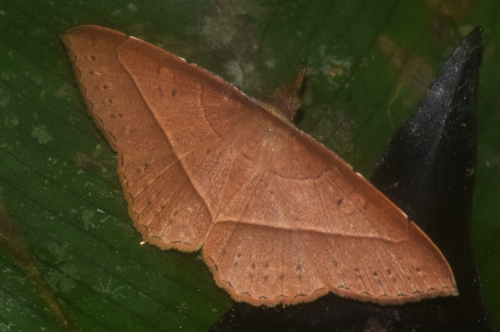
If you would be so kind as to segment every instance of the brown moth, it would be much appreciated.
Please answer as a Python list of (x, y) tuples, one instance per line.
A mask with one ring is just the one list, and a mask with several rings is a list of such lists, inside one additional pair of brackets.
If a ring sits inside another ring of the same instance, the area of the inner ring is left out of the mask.
[(258, 305), (294, 304), (313, 300), (329, 292), (345, 297), (382, 304), (400, 304), (425, 298), (458, 294), (453, 274), (448, 263), (436, 246), (401, 210), (335, 154), (294, 126), (291, 120), (300, 104), (295, 96), (301, 88), (304, 70), (294, 85), (280, 88), (265, 102), (256, 101), (215, 75), (164, 50), (119, 32), (96, 26), (81, 26), (69, 30), (63, 37), (82, 94), (91, 116), (118, 155), (118, 171), (134, 224), (145, 240), (163, 249), (174, 249), (190, 252), (200, 250), (217, 283), (236, 300)]

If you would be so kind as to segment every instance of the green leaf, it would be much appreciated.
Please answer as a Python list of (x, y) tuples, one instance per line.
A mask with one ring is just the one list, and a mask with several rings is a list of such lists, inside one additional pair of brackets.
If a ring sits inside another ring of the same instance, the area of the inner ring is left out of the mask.
[[(82, 24), (96, 24), (122, 31), (163, 47), (233, 82), (251, 96), (264, 98), (278, 84), (292, 80), (297, 73), (296, 62), (306, 58), (309, 69), (305, 105), (298, 119), (298, 126), (334, 150), (366, 176), (389, 139), (416, 107), (428, 84), (446, 58), (467, 32), (477, 25), (484, 26), (484, 47), (477, 106), (479, 133), (477, 180), (471, 228), (486, 300), (496, 326), (500, 328), (500, 289), (495, 285), (500, 276), (500, 251), (498, 205), (500, 193), (500, 137), (496, 132), (500, 122), (498, 87), (500, 83), (500, 56), (496, 51), (500, 36), (497, 20), (500, 4), (494, 0), (484, 0), (464, 9), (454, 2), (437, 2), (371, 1), (219, 1), (215, 2), (183, 1), (140, 2), (100, 0), (53, 2), (0, 0), (0, 197), (24, 237), (28, 248), (65, 311), (79, 330), (206, 330), (233, 304), (229, 296), (215, 285), (211, 275), (198, 254), (183, 254), (140, 245), (141, 237), (132, 226), (118, 180), (115, 155), (88, 116), (78, 92), (60, 36), (68, 28)], [(0, 251), (0, 329), (27, 330), (60, 328), (45, 302), (15, 258), (3, 247)]]

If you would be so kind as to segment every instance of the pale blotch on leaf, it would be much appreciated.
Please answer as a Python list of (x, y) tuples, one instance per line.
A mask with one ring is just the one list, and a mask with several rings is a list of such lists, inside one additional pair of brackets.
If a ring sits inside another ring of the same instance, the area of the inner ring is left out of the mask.
[(0, 107), (4, 107), (8, 105), (11, 100), (11, 97), (9, 93), (4, 91), (1, 87), (0, 90)]
[(233, 77), (233, 83), (237, 86), (242, 86), (243, 84), (243, 72), (241, 67), (238, 61), (236, 60), (229, 60), (224, 66), (226, 70), (228, 75)]
[(82, 218), (85, 230), (87, 230), (90, 228), (94, 228), (95, 226), (93, 222), (94, 214), (95, 216), (95, 211), (91, 210), (83, 210), (82, 214)]
[(69, 246), (66, 242), (65, 244), (49, 243), (47, 247), (55, 258), (53, 265), (58, 267), (55, 269), (50, 269), (47, 273), (47, 280), (53, 289), (57, 289), (63, 292), (71, 292), (76, 286), (75, 280), (79, 280), (78, 269), (76, 265), (71, 262), (75, 259), (69, 250)]
[(35, 127), (34, 127), (31, 134), (31, 137), (37, 140), (39, 144), (45, 144), (53, 139), (53, 137), (48, 133), (45, 125), (40, 125)]

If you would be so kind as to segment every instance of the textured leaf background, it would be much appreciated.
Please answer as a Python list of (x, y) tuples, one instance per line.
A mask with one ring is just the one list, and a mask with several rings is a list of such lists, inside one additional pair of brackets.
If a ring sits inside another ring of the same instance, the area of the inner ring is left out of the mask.
[[(26, 241), (27, 247), (70, 319), (81, 331), (132, 330), (150, 331), (163, 330), (205, 331), (232, 305), (231, 298), (216, 287), (210, 274), (198, 254), (182, 254), (175, 251), (162, 252), (153, 247), (139, 245), (141, 239), (129, 219), (116, 172), (115, 156), (88, 116), (80, 97), (60, 37), (67, 28), (82, 24), (96, 24), (122, 31), (163, 47), (222, 76), (252, 96), (265, 97), (277, 85), (295, 78), (298, 60), (307, 59), (309, 71), (305, 105), (297, 120), (299, 127), (333, 149), (364, 175), (368, 175), (378, 155), (399, 126), (414, 110), (436, 72), (464, 35), (477, 25), (484, 26), (484, 47), (478, 94), (478, 150), (477, 177), (471, 231), (486, 301), (495, 325), (500, 328), (500, 263), (499, 217), (500, 177), (500, 114), (498, 110), (500, 77), (499, 26), (500, 3), (495, 0), (474, 1), (381, 1), (298, 1), (176, 1), (146, 2), (98, 0), (75, 1), (0, 0), (0, 198)], [(19, 263), (3, 245), (0, 249), (0, 330), (61, 329), (48, 306)]]

